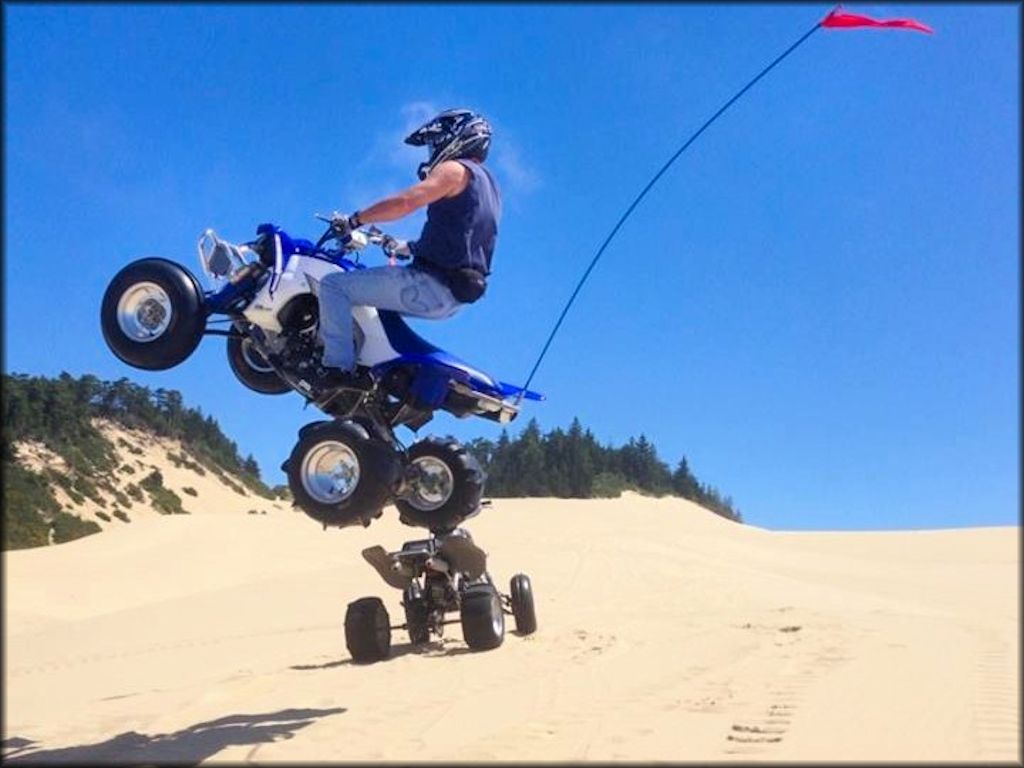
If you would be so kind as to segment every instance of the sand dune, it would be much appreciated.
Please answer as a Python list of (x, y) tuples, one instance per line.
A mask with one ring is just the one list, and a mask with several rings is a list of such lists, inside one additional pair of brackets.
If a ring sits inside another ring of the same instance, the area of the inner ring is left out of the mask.
[[(146, 431), (131, 429), (112, 421), (96, 418), (91, 423), (112, 445), (118, 468), (103, 479), (109, 484), (109, 488), (99, 487), (96, 493), (106, 502), (103, 506), (88, 498), (75, 500), (59, 485), (51, 483), (51, 491), (62, 508), (107, 530), (116, 530), (141, 519), (160, 518), (164, 516), (153, 507), (147, 494), (140, 493), (133, 499), (129, 490), (154, 470), (159, 469), (164, 487), (179, 495), (186, 513), (233, 515), (251, 510), (258, 513), (281, 512), (290, 508), (290, 502), (263, 498), (246, 489), (237, 474), (221, 470), (221, 476), (199, 465), (194, 456), (179, 440), (158, 436)], [(22, 465), (36, 473), (51, 469), (66, 475), (69, 469), (63, 459), (40, 442), (21, 441), (14, 444), (15, 454)], [(111, 517), (111, 511), (121, 508), (126, 515), (128, 522)], [(119, 500), (109, 490), (116, 489), (122, 495)], [(192, 466), (183, 465), (180, 459), (187, 459)]]
[(401, 598), (358, 555), (373, 543), (393, 549), (422, 532), (400, 525), (392, 509), (369, 528), (325, 531), (297, 511), (150, 516), (68, 544), (5, 554), (5, 755), (9, 760), (148, 761), (542, 760), (561, 761), (1019, 760), (1019, 529), (1009, 528), (883, 533), (779, 533), (731, 523), (687, 502), (627, 496), (612, 501), (500, 500), (466, 525), (490, 555), (490, 571), (503, 587), (517, 570), (532, 576), (540, 629), (526, 638), (511, 633), (496, 651), (468, 653), (456, 624), (444, 641), (413, 653), (401, 631), (394, 634), (392, 659), (372, 665), (350, 664), (340, 625), (349, 600), (379, 594), (398, 624)]

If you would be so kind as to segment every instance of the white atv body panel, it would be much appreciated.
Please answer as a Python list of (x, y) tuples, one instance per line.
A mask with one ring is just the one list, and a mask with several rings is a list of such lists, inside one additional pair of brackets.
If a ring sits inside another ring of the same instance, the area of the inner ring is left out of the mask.
[[(270, 333), (277, 334), (283, 331), (278, 319), (278, 313), (291, 299), (302, 294), (311, 293), (319, 298), (319, 283), (326, 275), (345, 271), (339, 266), (321, 258), (292, 254), (285, 269), (276, 280), (269, 280), (259, 291), (243, 313), (246, 319)], [(360, 331), (355, 334), (362, 342), (357, 352), (357, 363), (371, 367), (399, 356), (387, 337), (376, 308), (357, 305), (353, 307), (353, 318)]]

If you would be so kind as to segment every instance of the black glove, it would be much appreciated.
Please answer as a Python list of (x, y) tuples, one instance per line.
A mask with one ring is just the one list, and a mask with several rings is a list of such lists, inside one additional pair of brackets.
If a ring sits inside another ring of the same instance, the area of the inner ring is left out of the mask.
[(386, 236), (380, 245), (389, 259), (395, 259), (406, 260), (410, 259), (412, 255), (407, 241), (397, 239), (391, 236)]
[(336, 212), (332, 215), (330, 225), (332, 230), (337, 238), (343, 239), (349, 235), (355, 229), (362, 225), (358, 212), (354, 213), (350, 216), (346, 216)]

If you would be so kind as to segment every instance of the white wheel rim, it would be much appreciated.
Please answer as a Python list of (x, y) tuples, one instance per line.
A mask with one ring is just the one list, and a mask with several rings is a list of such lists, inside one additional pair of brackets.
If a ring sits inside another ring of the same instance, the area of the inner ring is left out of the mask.
[(449, 466), (441, 459), (431, 456), (423, 456), (414, 460), (411, 464), (415, 472), (415, 477), (412, 494), (408, 500), (413, 506), (422, 511), (431, 511), (440, 508), (451, 498), (454, 488), (454, 476)]
[(169, 295), (162, 287), (152, 282), (141, 282), (133, 285), (121, 295), (117, 308), (117, 319), (120, 330), (133, 341), (141, 343), (151, 342), (161, 337), (169, 326), (173, 316), (172, 304)]
[(354, 492), (358, 485), (360, 477), (360, 463), (353, 449), (340, 441), (327, 441), (319, 444), (306, 454), (301, 469), (301, 481), (306, 492), (316, 501), (326, 504), (337, 504), (349, 498)]
[(241, 354), (243, 359), (248, 367), (255, 372), (262, 373), (268, 373), (275, 372), (274, 369), (253, 346), (253, 341), (249, 338), (244, 338), (241, 344)]

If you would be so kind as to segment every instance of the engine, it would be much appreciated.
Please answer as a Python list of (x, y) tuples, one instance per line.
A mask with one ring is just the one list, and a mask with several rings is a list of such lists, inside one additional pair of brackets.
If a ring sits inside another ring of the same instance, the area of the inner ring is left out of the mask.
[(277, 346), (283, 363), (286, 368), (299, 372), (320, 359), (320, 352), (318, 348), (319, 305), (316, 298), (310, 294), (302, 294), (291, 299), (277, 314), (282, 330), (278, 337)]

